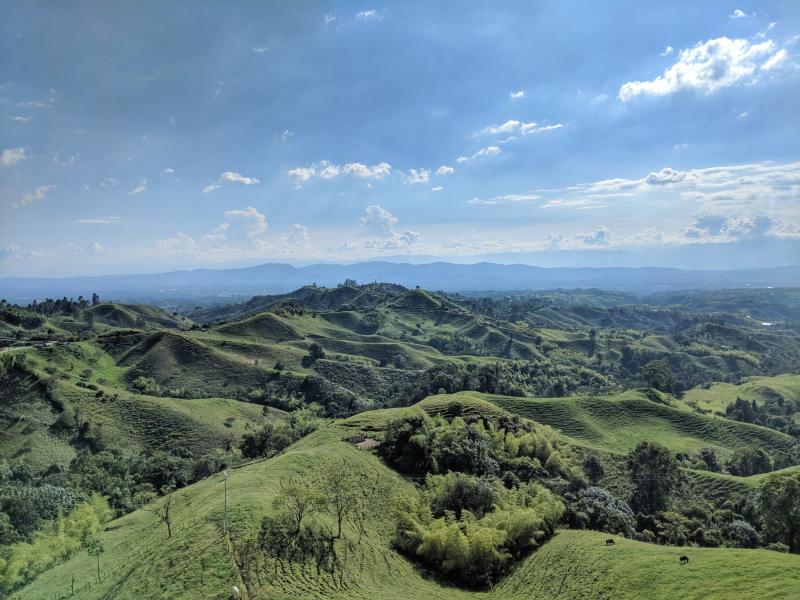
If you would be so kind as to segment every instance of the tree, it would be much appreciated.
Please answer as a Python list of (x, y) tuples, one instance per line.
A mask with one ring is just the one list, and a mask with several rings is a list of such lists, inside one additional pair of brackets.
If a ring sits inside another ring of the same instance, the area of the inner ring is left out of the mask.
[(292, 477), (280, 480), (277, 494), (273, 501), (273, 508), (286, 514), (292, 526), (291, 534), (296, 536), (300, 532), (304, 518), (316, 510), (318, 503), (318, 497), (311, 483), (309, 478)]
[(101, 579), (100, 574), (100, 558), (104, 551), (104, 547), (100, 539), (95, 536), (91, 535), (86, 537), (83, 544), (89, 556), (96, 557), (97, 561), (97, 580), (99, 584)]
[(679, 542), (683, 543), (688, 536), (689, 532), (688, 526), (689, 520), (678, 512), (668, 511), (663, 514), (657, 525), (661, 536), (666, 540), (668, 544), (675, 545), (679, 545)]
[(589, 454), (584, 460), (582, 465), (584, 472), (589, 479), (592, 485), (596, 485), (604, 475), (604, 466), (598, 457), (594, 454)]
[(671, 392), (675, 389), (676, 381), (675, 374), (667, 363), (662, 360), (655, 360), (649, 362), (642, 367), (639, 374), (642, 379), (651, 387), (663, 392)]
[(773, 475), (767, 478), (761, 488), (759, 506), (764, 525), (764, 530), (769, 541), (777, 541), (782, 542), (789, 546), (790, 552), (800, 553), (800, 471), (791, 474), (781, 475)]
[(677, 462), (668, 449), (654, 442), (640, 442), (628, 456), (626, 461), (633, 489), (631, 504), (634, 510), (650, 514), (654, 514), (665, 509), (671, 490), (677, 481), (679, 472)]
[(171, 539), (172, 516), (171, 511), (174, 487), (168, 486), (161, 489), (164, 496), (163, 500), (158, 506), (157, 504), (149, 507), (144, 507), (144, 510), (157, 516), (162, 523), (166, 526), (168, 535), (167, 534), (167, 539)]
[(97, 293), (93, 293), (91, 302), (92, 306), (98, 305), (100, 302), (100, 298)]
[(749, 476), (771, 471), (772, 467), (770, 456), (763, 450), (756, 447), (746, 446), (736, 449), (727, 464), (729, 470), (731, 474), (739, 476)]
[(320, 344), (315, 342), (309, 346), (309, 356), (312, 360), (325, 359), (325, 354), (324, 350)]

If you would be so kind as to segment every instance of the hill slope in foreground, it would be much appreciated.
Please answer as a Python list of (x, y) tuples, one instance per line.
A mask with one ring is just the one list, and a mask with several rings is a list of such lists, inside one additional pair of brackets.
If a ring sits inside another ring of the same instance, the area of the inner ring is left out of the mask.
[[(382, 464), (372, 453), (358, 450), (344, 439), (365, 428), (379, 428), (391, 418), (421, 410), (416, 407), (365, 413), (313, 433), (274, 458), (258, 461), (231, 470), (228, 486), (229, 538), (222, 531), (223, 481), (216, 475), (174, 493), (174, 535), (168, 540), (155, 515), (141, 510), (109, 523), (101, 537), (106, 550), (101, 560), (102, 581), (95, 581), (96, 560), (82, 553), (49, 571), (14, 596), (20, 600), (68, 597), (73, 576), (81, 599), (115, 598), (230, 599), (232, 586), (237, 584), (246, 599), (282, 598), (449, 599), (488, 598), (791, 598), (800, 590), (800, 557), (763, 550), (676, 548), (641, 543), (616, 537), (616, 546), (605, 547), (606, 533), (564, 530), (526, 559), (491, 592), (472, 592), (443, 585), (429, 578), (391, 548), (390, 497), (373, 499), (387, 509), (367, 525), (366, 534), (349, 554), (340, 574), (317, 576), (313, 567), (286, 566), (283, 570), (243, 564), (235, 548), (257, 532), (262, 516), (269, 513), (280, 478), (295, 474), (303, 475), (320, 462), (337, 460), (365, 470), (383, 481), (387, 496), (399, 496), (412, 485)], [(690, 563), (681, 567), (678, 556), (688, 554)]]

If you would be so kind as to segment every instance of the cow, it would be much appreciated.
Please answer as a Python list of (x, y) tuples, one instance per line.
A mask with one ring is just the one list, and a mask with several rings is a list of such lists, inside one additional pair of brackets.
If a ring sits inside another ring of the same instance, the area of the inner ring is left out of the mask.
[(615, 541), (613, 539), (609, 538), (610, 539), (606, 539), (605, 544), (607, 546), (615, 545)]
[(689, 557), (685, 555), (683, 555), (679, 557), (680, 566), (681, 565), (688, 564), (689, 560)]

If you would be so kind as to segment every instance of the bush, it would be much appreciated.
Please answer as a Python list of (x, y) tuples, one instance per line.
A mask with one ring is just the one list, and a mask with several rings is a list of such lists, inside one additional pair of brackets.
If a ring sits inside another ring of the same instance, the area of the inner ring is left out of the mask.
[(491, 510), (497, 496), (496, 485), (486, 480), (455, 472), (442, 476), (431, 475), (427, 478), (426, 484), (431, 494), (430, 505), (433, 516), (438, 517), (444, 516), (447, 511), (455, 514), (456, 519), (460, 519), (463, 511), (468, 510), (479, 518)]
[(581, 528), (587, 528), (632, 537), (635, 532), (636, 520), (633, 512), (628, 504), (612, 495), (609, 491), (596, 487), (587, 487), (577, 493), (575, 499), (568, 504), (567, 521), (572, 527)]

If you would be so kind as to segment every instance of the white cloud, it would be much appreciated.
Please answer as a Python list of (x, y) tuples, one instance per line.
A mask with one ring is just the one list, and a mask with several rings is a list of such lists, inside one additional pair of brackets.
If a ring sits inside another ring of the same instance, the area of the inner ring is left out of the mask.
[(456, 162), (460, 164), (468, 161), (470, 159), (466, 156), (462, 156), (464, 155), (457, 157)]
[(392, 168), (390, 164), (385, 162), (369, 167), (361, 163), (349, 163), (345, 165), (341, 171), (345, 174), (351, 174), (357, 177), (365, 179), (382, 179), (391, 173)]
[(544, 132), (556, 130), (562, 128), (563, 124), (544, 125), (540, 125), (534, 122), (529, 123), (523, 123), (521, 127), (521, 133), (524, 135), (529, 135)]
[(259, 54), (263, 54), (269, 52), (270, 48), (266, 46), (254, 46), (253, 48), (252, 46), (252, 51)]
[(687, 172), (678, 171), (668, 167), (667, 167), (658, 172), (651, 172), (645, 179), (646, 183), (653, 185), (664, 185), (681, 181), (686, 178)]
[(467, 202), (474, 205), (491, 205), (507, 203), (520, 203), (538, 201), (543, 197), (539, 195), (530, 193), (532, 194), (512, 194), (495, 196), (487, 199), (483, 199), (476, 197)]
[(746, 18), (749, 16), (745, 12), (740, 9), (735, 9), (729, 16), (730, 19), (739, 19)]
[(0, 156), (0, 165), (5, 167), (13, 165), (28, 158), (25, 148), (21, 147), (17, 147), (3, 150)]
[(226, 235), (227, 239), (240, 240), (244, 239), (251, 240), (258, 237), (267, 230), (268, 224), (265, 216), (252, 206), (245, 209), (228, 210), (224, 214), (229, 224), (226, 230)]
[(436, 175), (440, 176), (444, 176), (453, 174), (455, 171), (455, 169), (451, 167), (446, 165), (441, 165), (436, 171)]
[(145, 192), (148, 188), (148, 183), (146, 178), (142, 178), (139, 183), (128, 195), (137, 195)]
[(767, 27), (757, 33), (753, 36), (757, 39), (762, 39), (766, 38), (767, 33), (773, 29), (775, 28), (775, 26), (779, 23), (775, 22), (772, 22), (767, 25)]
[(398, 222), (398, 218), (390, 212), (379, 205), (370, 205), (365, 210), (365, 215), (358, 221), (368, 232), (380, 234), (391, 233), (393, 228)]
[(13, 116), (8, 118), (10, 119), (8, 120), (19, 123), (27, 123), (31, 121), (32, 121), (32, 117), (22, 116)]
[(286, 129), (280, 134), (279, 138), (282, 143), (286, 142), (293, 137), (294, 137), (294, 132), (288, 129)]
[(331, 25), (335, 22), (336, 22), (337, 18), (334, 14), (325, 14), (323, 17), (323, 21), (325, 26), (327, 27)]
[(79, 219), (75, 223), (84, 224), (117, 224), (122, 222), (121, 218), (117, 216), (106, 216), (104, 217), (100, 217)]
[(116, 178), (111, 177), (107, 177), (100, 181), (99, 185), (104, 188), (109, 187), (116, 187), (120, 185), (120, 181)]
[(510, 92), (510, 98), (511, 100), (515, 100), (523, 98), (525, 96), (525, 92), (524, 90), (520, 90), (518, 91), (514, 91)]
[(162, 176), (171, 175), (175, 173), (175, 169), (169, 167), (161, 171), (160, 175)]
[(501, 149), (497, 146), (488, 146), (480, 149), (472, 155), (472, 159), (477, 159), (486, 157), (491, 156), (496, 156), (502, 153)]
[(315, 167), (312, 165), (308, 167), (298, 167), (287, 171), (288, 176), (294, 180), (296, 185), (299, 187), (300, 184), (309, 180), (315, 175), (316, 171)]
[(444, 190), (443, 186), (435, 186), (431, 188), (431, 191), (435, 192), (439, 192)]
[[(478, 133), (483, 135), (490, 134), (494, 135), (499, 134), (505, 134), (520, 133), (523, 135), (529, 135), (542, 132), (550, 131), (562, 128), (564, 124), (541, 125), (536, 122), (522, 122), (515, 119), (511, 119), (501, 124), (490, 126), (483, 129)], [(503, 141), (509, 141), (514, 138), (510, 138)]]
[(355, 19), (361, 21), (380, 21), (383, 17), (374, 9), (371, 9), (359, 12), (355, 15)]
[(787, 59), (788, 55), (786, 49), (781, 49), (773, 54), (760, 68), (765, 71), (769, 71), (780, 65)]
[(674, 48), (671, 46), (667, 46), (663, 52), (659, 54), (663, 57), (663, 56), (667, 56), (673, 53), (674, 52)]
[(221, 174), (217, 181), (204, 187), (203, 192), (204, 194), (211, 193), (219, 189), (223, 183), (238, 183), (246, 186), (250, 186), (259, 184), (260, 180), (254, 177), (248, 177), (236, 172), (227, 171)]
[(610, 231), (604, 226), (598, 226), (592, 231), (579, 237), (584, 244), (597, 246), (598, 245), (608, 245), (609, 243)]
[(44, 199), (47, 194), (56, 189), (57, 186), (53, 185), (46, 185), (42, 186), (38, 186), (33, 192), (26, 192), (20, 202), (12, 204), (14, 208), (20, 208), (35, 203)]
[(514, 119), (510, 119), (503, 123), (498, 125), (489, 126), (483, 129), (480, 133), (484, 134), (488, 134), (511, 133), (517, 130), (520, 125), (520, 121)]
[(408, 173), (405, 177), (405, 182), (412, 184), (420, 184), (427, 183), (430, 178), (430, 170), (424, 169), (410, 169)]
[(292, 227), (289, 234), (285, 239), (289, 245), (298, 247), (307, 246), (310, 244), (310, 237), (308, 231), (308, 227), (295, 223)]
[(747, 111), (743, 111), (736, 117), (740, 119), (745, 118), (749, 116), (749, 114)]
[(325, 179), (332, 179), (342, 176), (352, 176), (357, 178), (374, 180), (381, 179), (391, 174), (392, 168), (390, 164), (385, 162), (370, 166), (358, 162), (339, 165), (323, 160), (318, 164), (312, 164), (306, 167), (298, 167), (287, 171), (288, 176), (293, 179), (297, 187), (316, 176)]
[(676, 62), (653, 80), (627, 82), (620, 87), (619, 97), (624, 103), (639, 95), (652, 96), (662, 96), (686, 90), (709, 94), (732, 85), (757, 82), (762, 71), (773, 69), (787, 57), (786, 51), (778, 50), (772, 39), (756, 45), (745, 39), (733, 39), (722, 37), (704, 42), (680, 51)]
[(223, 173), (220, 177), (220, 182), (240, 183), (246, 186), (257, 185), (255, 184), (261, 183), (259, 179), (252, 177), (247, 177), (240, 174), (240, 173), (227, 171)]

